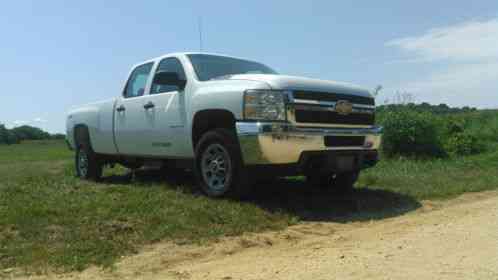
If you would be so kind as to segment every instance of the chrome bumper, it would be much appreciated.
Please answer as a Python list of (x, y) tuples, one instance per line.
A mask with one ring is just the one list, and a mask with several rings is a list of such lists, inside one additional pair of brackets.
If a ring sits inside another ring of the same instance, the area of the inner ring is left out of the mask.
[[(382, 127), (362, 128), (320, 128), (298, 127), (288, 123), (262, 122), (236, 122), (236, 128), (242, 152), (244, 163), (249, 165), (256, 164), (289, 164), (298, 163), (303, 152), (336, 151), (375, 151), (379, 149), (381, 142)], [(365, 136), (365, 141), (364, 146), (350, 147), (327, 147), (324, 140), (326, 136)]]

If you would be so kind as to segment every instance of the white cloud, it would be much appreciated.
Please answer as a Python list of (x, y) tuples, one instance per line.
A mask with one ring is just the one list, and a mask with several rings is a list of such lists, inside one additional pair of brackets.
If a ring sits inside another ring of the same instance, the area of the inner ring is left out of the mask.
[(20, 120), (16, 120), (12, 122), (12, 123), (14, 127), (19, 126), (25, 125), (29, 123), (28, 121)]
[(387, 42), (385, 46), (398, 48), (407, 54), (409, 58), (396, 60), (392, 62), (398, 64), (402, 62), (430, 65), (434, 62), (446, 62), (446, 69), (430, 72), (424, 77), (419, 77), (411, 81), (400, 82), (395, 88), (413, 93), (418, 102), (427, 101), (434, 103), (446, 103), (457, 106), (498, 107), (498, 59), (498, 18), (485, 21), (472, 21), (461, 24), (429, 30), (420, 36), (414, 36), (395, 39)]
[[(415, 56), (415, 60), (426, 61), (431, 61), (445, 59), (456, 61), (469, 61), (493, 59), (498, 59), (498, 18), (485, 21), (472, 21), (452, 26), (432, 29), (420, 36), (413, 36), (395, 39), (387, 42), (385, 45), (389, 47), (396, 47)], [(413, 61), (414, 57), (408, 60)]]
[(40, 118), (35, 118), (33, 121), (33, 122), (38, 123), (43, 123), (47, 122), (47, 120)]
[(461, 65), (453, 67), (449, 67), (446, 71), (436, 72), (422, 79), (411, 82), (406, 82), (399, 87), (414, 94), (418, 101), (428, 101), (434, 103), (446, 103), (455, 106), (472, 106), (484, 108), (494, 108), (498, 107), (498, 86), (496, 81), (498, 81), (498, 63), (479, 63), (468, 65)]
[(31, 125), (43, 128), (43, 124), (47, 123), (48, 121), (42, 118), (38, 117), (29, 121), (25, 120), (15, 120), (6, 124), (6, 127), (11, 128), (17, 127), (25, 125)]

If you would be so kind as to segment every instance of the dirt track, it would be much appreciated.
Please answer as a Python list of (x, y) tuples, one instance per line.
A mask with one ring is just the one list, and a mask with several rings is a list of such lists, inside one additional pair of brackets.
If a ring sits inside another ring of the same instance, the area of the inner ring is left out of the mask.
[(334, 223), (307, 223), (292, 227), (284, 232), (259, 234), (227, 239), (206, 247), (184, 246), (165, 244), (155, 246), (136, 256), (125, 258), (118, 264), (115, 272), (104, 272), (96, 268), (89, 269), (81, 273), (54, 277), (61, 278), (90, 279), (106, 278), (114, 279), (303, 279), (498, 279), (498, 192), (487, 192), (478, 194), (468, 194), (454, 200), (440, 203), (424, 202), (421, 209), (399, 217), (376, 221), (344, 224)]

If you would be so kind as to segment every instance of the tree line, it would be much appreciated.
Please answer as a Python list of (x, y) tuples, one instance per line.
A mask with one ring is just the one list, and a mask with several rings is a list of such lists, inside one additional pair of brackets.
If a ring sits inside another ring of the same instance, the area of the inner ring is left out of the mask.
[(4, 124), (0, 124), (0, 144), (8, 144), (8, 145), (21, 143), (21, 141), (30, 140), (37, 140), (60, 139), (64, 139), (66, 135), (62, 134), (51, 134), (42, 130), (42, 129), (36, 127), (25, 125), (17, 127), (10, 129), (6, 128)]
[(427, 112), (435, 114), (451, 114), (466, 113), (475, 112), (479, 110), (477, 108), (465, 106), (466, 107), (451, 107), (446, 104), (433, 105), (425, 102), (418, 104), (411, 102), (409, 103), (397, 103), (391, 104), (381, 105), (377, 107), (377, 112), (382, 113), (386, 111), (393, 111), (403, 109), (407, 109), (412, 111), (421, 112)]

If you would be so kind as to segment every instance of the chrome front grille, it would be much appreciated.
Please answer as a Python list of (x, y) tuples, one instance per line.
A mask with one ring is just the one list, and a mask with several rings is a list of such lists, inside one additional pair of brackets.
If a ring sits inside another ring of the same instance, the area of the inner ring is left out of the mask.
[(300, 100), (304, 100), (322, 102), (336, 102), (342, 100), (346, 100), (354, 104), (375, 106), (375, 101), (373, 98), (361, 96), (357, 96), (345, 94), (331, 93), (324, 92), (306, 91), (293, 91), (293, 95), (294, 99)]
[[(372, 126), (375, 122), (375, 102), (373, 98), (367, 97), (341, 94), (303, 91), (296, 91), (292, 93), (288, 107), (288, 116), (291, 121), (301, 125), (323, 125), (332, 126), (336, 125), (341, 126)], [(343, 105), (348, 104), (346, 112), (340, 108), (338, 104)]]

